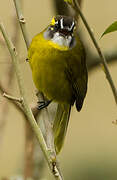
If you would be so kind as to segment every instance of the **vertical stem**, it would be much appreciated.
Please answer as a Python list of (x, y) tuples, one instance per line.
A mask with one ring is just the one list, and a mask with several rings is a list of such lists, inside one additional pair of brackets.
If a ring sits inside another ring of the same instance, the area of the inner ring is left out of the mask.
[(28, 33), (26, 28), (26, 24), (25, 26), (26, 22), (23, 16), (21, 6), (20, 0), (14, 0), (14, 2), (16, 10), (17, 15), (20, 25), (24, 39), (24, 40), (26, 44), (27, 50), (28, 48), (30, 43)]

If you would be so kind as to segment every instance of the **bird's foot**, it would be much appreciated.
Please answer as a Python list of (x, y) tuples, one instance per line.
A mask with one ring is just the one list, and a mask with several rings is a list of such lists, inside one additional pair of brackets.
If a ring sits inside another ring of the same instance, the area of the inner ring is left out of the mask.
[(38, 104), (39, 104), (37, 108), (39, 110), (40, 110), (48, 106), (52, 101), (50, 100), (46, 101), (39, 101)]

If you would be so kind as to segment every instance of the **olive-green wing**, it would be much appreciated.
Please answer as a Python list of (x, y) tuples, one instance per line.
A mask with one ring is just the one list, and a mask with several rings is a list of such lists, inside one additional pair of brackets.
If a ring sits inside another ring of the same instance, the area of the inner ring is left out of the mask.
[[(81, 62), (80, 60), (77, 68), (79, 70), (74, 72), (74, 67), (69, 63), (66, 70), (67, 77), (71, 85), (73, 90), (73, 94), (75, 98), (76, 107), (78, 111), (80, 111), (82, 107), (84, 99), (86, 95), (87, 89), (87, 84), (88, 78), (87, 69), (85, 61), (85, 57), (84, 54), (81, 58)], [(76, 65), (77, 67), (77, 62)]]

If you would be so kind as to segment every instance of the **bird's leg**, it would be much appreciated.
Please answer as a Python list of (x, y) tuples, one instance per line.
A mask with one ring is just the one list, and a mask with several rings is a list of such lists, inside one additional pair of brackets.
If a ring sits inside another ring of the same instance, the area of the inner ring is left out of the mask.
[(39, 104), (37, 108), (39, 110), (40, 110), (48, 106), (52, 101), (53, 100), (48, 100), (44, 101), (40, 101), (38, 102)]

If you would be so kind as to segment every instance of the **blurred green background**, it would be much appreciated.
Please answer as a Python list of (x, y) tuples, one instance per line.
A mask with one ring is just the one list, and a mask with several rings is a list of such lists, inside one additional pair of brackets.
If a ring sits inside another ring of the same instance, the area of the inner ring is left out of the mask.
[[(117, 126), (111, 123), (117, 119), (117, 110), (111, 90), (103, 72), (100, 66), (99, 66), (89, 73), (88, 91), (82, 111), (79, 114), (73, 106), (67, 134), (64, 146), (59, 156), (61, 166), (66, 180), (117, 180)], [(6, 108), (10, 107), (7, 113), (7, 121), (5, 121), (4, 130), (0, 129), (0, 179), (3, 177), (8, 177), (22, 173), (24, 160), (24, 150), (25, 142), (24, 121), (19, 112), (15, 110), (13, 106), (7, 104)], [(82, 6), (83, 11), (89, 23), (93, 29), (95, 35), (101, 46), (102, 50), (105, 50), (109, 53), (112, 49), (117, 47), (117, 32), (110, 34), (99, 40), (101, 35), (104, 31), (112, 22), (116, 20), (117, 14), (117, 0), (104, 0), (100, 1), (92, 0), (84, 0)], [(55, 12), (52, 0), (39, 0), (32, 1), (26, 0), (22, 0), (24, 14), (26, 19), (30, 38), (42, 30), (47, 26)], [(32, 81), (31, 72), (28, 63), (24, 63), (26, 56), (26, 48), (20, 31), (19, 35), (20, 43), (18, 50), (20, 54), (22, 72), (24, 79), (27, 96), (29, 103), (36, 102), (34, 83)], [(0, 11), (0, 18), (3, 22), (10, 36), (12, 37), (14, 28), (13, 19), (15, 12), (13, 1), (5, 0), (1, 0)], [(8, 58), (8, 53), (7, 48), (0, 45), (0, 79), (5, 86), (6, 80), (6, 74), (10, 65)], [(92, 51), (96, 53), (89, 36), (81, 21), (79, 22), (79, 28), (83, 35), (84, 43), (88, 44)], [(116, 86), (117, 84), (117, 62), (109, 63), (109, 68)], [(19, 94), (16, 80), (15, 80), (12, 89), (8, 90), (14, 93), (17, 97)], [(48, 179), (52, 179), (47, 167), (43, 172), (43, 177)], [(0, 106), (4, 105), (4, 98), (0, 94)], [(0, 108), (0, 114), (2, 114), (2, 108)]]

